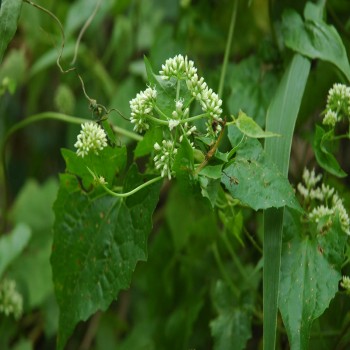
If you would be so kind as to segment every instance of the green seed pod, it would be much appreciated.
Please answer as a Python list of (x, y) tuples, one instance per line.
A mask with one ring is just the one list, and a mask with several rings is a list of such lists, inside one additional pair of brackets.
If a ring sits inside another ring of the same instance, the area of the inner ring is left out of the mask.
[(193, 150), (194, 158), (195, 162), (200, 163), (201, 163), (205, 160), (205, 156), (200, 150), (196, 149)]

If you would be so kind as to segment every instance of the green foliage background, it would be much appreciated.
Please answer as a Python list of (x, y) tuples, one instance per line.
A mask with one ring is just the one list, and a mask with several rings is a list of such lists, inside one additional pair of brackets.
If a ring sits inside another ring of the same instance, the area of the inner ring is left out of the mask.
[[(95, 207), (114, 207), (112, 215), (132, 216), (145, 209), (144, 227), (136, 231), (126, 219), (122, 232), (142, 234), (147, 244), (135, 253), (135, 264), (126, 268), (128, 274), (134, 271), (130, 287), (116, 271), (109, 286), (108, 303), (94, 306), (88, 314), (76, 315), (76, 321), (81, 320), (67, 344), (66, 349), (112, 349), (262, 349), (262, 262), (263, 228), (261, 212), (255, 210), (288, 205), (285, 235), (282, 251), (298, 256), (305, 250), (320, 246), (317, 239), (306, 242), (300, 236), (289, 240), (289, 227), (294, 225), (294, 209), (300, 209), (284, 178), (278, 179), (287, 190), (277, 198), (262, 190), (277, 171), (273, 163), (265, 170), (265, 153), (255, 153), (263, 147), (257, 140), (249, 140), (249, 147), (238, 149), (236, 161), (228, 166), (222, 174), (218, 163), (204, 169), (210, 180), (202, 184), (202, 193), (196, 188), (183, 188), (180, 180), (149, 188), (147, 207), (143, 207), (144, 191), (130, 204), (114, 199), (90, 199), (81, 195), (77, 203), (69, 198), (77, 187), (75, 176), (65, 174), (57, 177), (66, 170), (78, 175), (79, 167), (74, 153), (60, 148), (73, 149), (79, 127), (47, 119), (15, 132), (6, 145), (6, 164), (9, 181), (5, 183), (3, 173), (0, 183), (0, 193), (8, 193), (9, 211), (0, 213), (2, 219), (8, 214), (8, 226), (3, 231), (11, 231), (22, 240), (0, 244), (0, 269), (6, 270), (6, 276), (16, 280), (18, 289), (24, 298), (24, 315), (19, 321), (0, 315), (0, 349), (55, 349), (59, 317), (58, 302), (64, 315), (69, 315), (71, 306), (54, 294), (54, 284), (60, 285), (60, 273), (72, 264), (72, 280), (78, 265), (62, 252), (52, 250), (54, 217), (52, 207), (57, 195), (65, 200), (77, 217), (92, 217), (96, 212)], [(324, 25), (321, 32), (334, 44), (333, 51), (310, 42), (308, 22), (302, 22), (305, 1), (241, 0), (239, 4), (232, 48), (223, 92), (224, 114), (237, 116), (241, 109), (264, 129), (268, 108), (295, 50), (313, 60), (294, 132), (288, 179), (293, 185), (299, 181), (304, 167), (318, 167), (311, 145), (322, 141), (315, 128), (325, 107), (327, 91), (334, 82), (345, 82), (349, 77), (350, 4), (345, 0), (329, 0), (326, 6), (326, 21), (336, 27), (336, 33)], [(147, 74), (143, 64), (145, 54), (157, 73), (166, 59), (181, 52), (194, 60), (200, 73), (214, 90), (218, 87), (233, 3), (229, 1), (173, 0), (103, 0), (100, 9), (81, 40), (76, 64), (90, 96), (108, 108), (117, 108), (125, 117), (130, 115), (129, 102), (145, 85)], [(17, 31), (0, 33), (0, 56), (5, 53), (0, 68), (0, 92), (3, 78), (10, 77), (13, 86), (0, 96), (0, 139), (4, 140), (6, 131), (25, 118), (46, 111), (60, 112), (90, 120), (92, 115), (76, 74), (62, 74), (55, 64), (62, 40), (57, 24), (48, 15), (19, 0), (11, 15), (20, 14)], [(307, 310), (316, 321), (305, 326), (311, 330), (309, 349), (346, 349), (350, 344), (349, 297), (332, 285), (332, 296)], [(96, 0), (37, 1), (54, 14), (64, 24), (65, 46), (61, 62), (64, 68), (69, 68), (79, 31), (93, 11)], [(97, 166), (110, 178), (114, 176), (112, 167), (105, 166), (105, 162), (118, 167), (120, 176), (133, 188), (140, 181), (135, 169), (125, 171), (135, 156), (139, 170), (147, 169), (147, 155), (159, 135), (153, 130), (152, 135), (136, 145), (130, 138), (117, 134), (117, 144), (126, 145), (115, 158), (105, 153)], [(350, 143), (340, 142), (332, 145), (337, 158), (332, 175), (350, 173), (350, 163), (347, 158)], [(288, 349), (289, 325), (299, 321), (278, 316), (277, 349)], [(287, 261), (280, 277), (288, 281), (281, 293), (282, 311), (297, 297), (288, 290), (291, 262)], [(236, 146), (242, 136), (235, 126), (230, 126), (220, 148), (223, 153)], [(324, 175), (343, 196), (347, 209), (350, 203), (349, 180)], [(213, 209), (212, 202), (226, 200), (220, 180), (228, 191), (245, 205)], [(77, 305), (99, 293), (83, 283), (78, 288)], [(116, 113), (111, 113), (110, 122), (132, 132), (132, 124)], [(108, 242), (94, 242), (94, 230), (85, 229), (83, 223), (79, 229), (88, 241), (87, 248)], [(50, 257), (66, 266), (52, 278)], [(341, 265), (341, 257), (326, 257), (319, 264)], [(59, 182), (68, 181), (70, 192), (58, 191)], [(16, 34), (5, 51), (2, 40)], [(75, 328), (63, 316), (60, 323), (71, 330)], [(328, 277), (336, 282), (341, 276), (333, 271)], [(69, 231), (70, 217), (60, 223)], [(326, 165), (333, 161), (321, 152)], [(124, 289), (118, 294), (118, 277)], [(153, 210), (153, 227), (150, 233), (150, 218)], [(233, 182), (246, 176), (252, 180)], [(2, 9), (10, 1), (2, 0)], [(306, 272), (301, 268), (298, 272), (302, 277)], [(331, 244), (346, 245), (342, 240)], [(327, 277), (320, 276), (320, 286)], [(342, 272), (350, 274), (347, 265)], [(305, 343), (298, 338), (294, 344)], [(330, 307), (322, 314), (331, 299)]]

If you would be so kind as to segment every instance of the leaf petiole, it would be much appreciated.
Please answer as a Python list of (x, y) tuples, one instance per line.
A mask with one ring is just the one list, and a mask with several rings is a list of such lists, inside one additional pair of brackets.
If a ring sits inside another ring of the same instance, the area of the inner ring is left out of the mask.
[(140, 185), (134, 189), (128, 192), (122, 193), (118, 193), (113, 191), (107, 187), (103, 181), (100, 181), (98, 176), (88, 167), (87, 168), (87, 169), (93, 177), (98, 183), (100, 185), (101, 185), (106, 192), (115, 197), (124, 198), (132, 195), (144, 188), (163, 179), (163, 177), (161, 176), (156, 177)]

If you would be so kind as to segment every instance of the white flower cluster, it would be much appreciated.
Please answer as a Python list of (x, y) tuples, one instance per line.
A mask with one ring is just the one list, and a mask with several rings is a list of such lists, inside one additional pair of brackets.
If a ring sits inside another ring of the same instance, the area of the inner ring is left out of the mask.
[(303, 177), (304, 184), (300, 183), (296, 186), (299, 192), (304, 198), (306, 201), (314, 199), (323, 200), (323, 194), (320, 188), (319, 187), (315, 188), (322, 178), (322, 175), (320, 174), (316, 176), (315, 173), (314, 169), (310, 172), (306, 167), (303, 172), (302, 179)]
[(84, 157), (93, 151), (96, 155), (100, 151), (107, 146), (107, 137), (105, 132), (101, 126), (96, 123), (92, 122), (88, 122), (81, 125), (81, 129), (80, 133), (77, 137), (77, 141), (74, 145), (75, 149), (76, 147), (78, 156)]
[[(170, 115), (167, 105), (166, 110), (162, 111), (162, 106), (157, 105), (157, 91), (153, 88), (149, 87), (145, 90), (137, 94), (135, 98), (130, 101), (131, 115), (130, 121), (134, 124), (134, 131), (141, 132), (148, 130), (151, 126), (150, 119), (152, 123), (167, 126), (162, 129), (164, 139), (161, 144), (154, 143), (155, 157), (154, 155), (155, 168), (160, 171), (162, 177), (170, 178), (175, 175), (172, 169), (177, 149), (184, 139), (188, 139), (189, 144), (194, 148), (193, 140), (189, 140), (190, 136), (194, 134), (197, 129), (192, 123), (194, 120), (205, 119), (207, 128), (207, 135), (214, 137), (219, 133), (222, 127), (222, 120), (220, 116), (222, 113), (222, 101), (216, 93), (211, 89), (209, 89), (204, 79), (198, 76), (194, 62), (179, 54), (172, 58), (167, 59), (163, 65), (159, 73), (163, 80), (177, 80), (177, 85), (169, 84), (169, 88), (176, 87), (176, 99)], [(204, 113), (194, 116), (190, 116), (190, 105), (194, 100), (198, 101)], [(187, 97), (185, 92), (182, 88), (186, 81), (187, 91)], [(169, 104), (172, 101), (165, 101)], [(179, 85), (181, 80), (183, 85)]]
[(153, 106), (157, 96), (157, 92), (155, 88), (148, 87), (147, 89), (137, 94), (135, 98), (130, 101), (131, 115), (130, 121), (134, 124), (134, 131), (138, 132), (142, 132), (148, 130), (149, 126), (147, 116), (153, 116)]
[[(193, 97), (200, 102), (203, 112), (207, 112), (211, 118), (222, 123), (220, 116), (222, 113), (222, 101), (219, 97), (213, 90), (208, 88), (208, 86), (203, 77), (199, 78), (197, 71), (192, 60), (188, 60), (187, 56), (178, 55), (173, 58), (168, 59), (162, 66), (162, 70), (160, 72), (161, 77), (166, 80), (175, 77), (178, 79), (185, 79), (187, 86)], [(211, 122), (207, 124), (208, 133), (212, 133)], [(213, 132), (216, 134), (221, 130), (221, 125)]]
[(346, 292), (350, 292), (350, 277), (346, 276), (343, 276), (341, 281), (340, 283), (341, 287), (342, 287), (348, 291)]
[(323, 120), (323, 124), (328, 126), (334, 127), (337, 122), (346, 117), (350, 117), (350, 88), (343, 84), (335, 83), (328, 93), (327, 103), (325, 116)]
[[(194, 133), (197, 129), (196, 126), (193, 126), (189, 125), (187, 122), (183, 124), (183, 133), (180, 137), (179, 140), (181, 143), (185, 134), (188, 137)], [(194, 146), (193, 142), (189, 142), (193, 149), (194, 147)]]
[(180, 54), (172, 58), (166, 60), (165, 64), (162, 65), (162, 70), (159, 72), (163, 79), (167, 80), (174, 77), (180, 80), (183, 79), (190, 79), (197, 74), (197, 69), (194, 65), (194, 63), (192, 60), (188, 60), (187, 56), (184, 57)]
[(337, 113), (332, 110), (327, 110), (329, 111), (326, 111), (325, 117), (324, 117), (322, 122), (324, 125), (328, 125), (332, 127), (334, 127), (336, 123), (338, 120)]
[(180, 100), (175, 100), (175, 109), (172, 113), (172, 118), (174, 119), (169, 119), (168, 124), (170, 132), (171, 131), (179, 125), (180, 125), (180, 120), (188, 118), (189, 114), (189, 109), (188, 107), (183, 110), (183, 106), (184, 100), (182, 99), (178, 99)]
[(207, 84), (204, 82), (202, 78), (198, 80), (197, 73), (192, 79), (187, 81), (187, 86), (190, 91), (195, 98), (199, 101), (204, 112), (208, 112), (211, 117), (218, 121), (223, 121), (220, 117), (222, 111), (221, 107), (222, 101), (218, 96), (213, 90), (208, 88)]
[(14, 280), (4, 279), (0, 284), (0, 312), (7, 316), (11, 314), (17, 319), (22, 315), (23, 309), (23, 299), (16, 289), (16, 284)]
[(330, 220), (332, 216), (338, 214), (342, 229), (350, 236), (350, 220), (343, 203), (342, 199), (335, 193), (332, 198), (330, 206), (320, 205), (314, 208), (309, 214), (309, 218), (317, 223), (322, 219), (328, 217)]
[(163, 140), (161, 146), (157, 143), (154, 144), (154, 148), (157, 153), (158, 153), (154, 158), (155, 165), (156, 169), (160, 170), (161, 171), (161, 175), (162, 177), (166, 177), (170, 180), (172, 175), (171, 172), (173, 165), (176, 153), (177, 153), (177, 149), (175, 146), (174, 142), (173, 142), (169, 140)]
[(334, 215), (338, 214), (342, 228), (346, 233), (350, 235), (350, 220), (345, 208), (342, 200), (339, 196), (335, 189), (323, 184), (320, 186), (316, 185), (321, 181), (322, 175), (320, 174), (316, 176), (314, 170), (310, 171), (305, 168), (303, 174), (303, 178), (304, 184), (300, 183), (298, 184), (297, 188), (299, 192), (304, 198), (307, 203), (314, 200), (321, 202), (318, 206), (314, 207), (309, 214), (309, 219), (317, 223), (319, 223), (321, 219), (327, 218), (331, 219)]

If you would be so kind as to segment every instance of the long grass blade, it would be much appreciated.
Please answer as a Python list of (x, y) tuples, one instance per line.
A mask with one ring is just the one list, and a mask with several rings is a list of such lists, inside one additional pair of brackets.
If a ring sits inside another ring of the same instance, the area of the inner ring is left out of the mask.
[[(310, 61), (306, 58), (298, 54), (295, 54), (284, 75), (268, 110), (266, 118), (266, 130), (280, 134), (283, 137), (266, 139), (265, 142), (265, 150), (269, 155), (284, 175), (288, 176), (289, 161), (293, 134), (296, 120), (310, 69)], [(276, 209), (272, 208), (264, 211), (264, 245), (263, 249), (264, 257), (263, 286), (263, 306), (264, 314), (263, 318), (264, 324), (263, 336), (264, 350), (274, 350), (276, 346), (276, 335), (278, 302), (280, 271), (283, 221), (284, 209)]]

